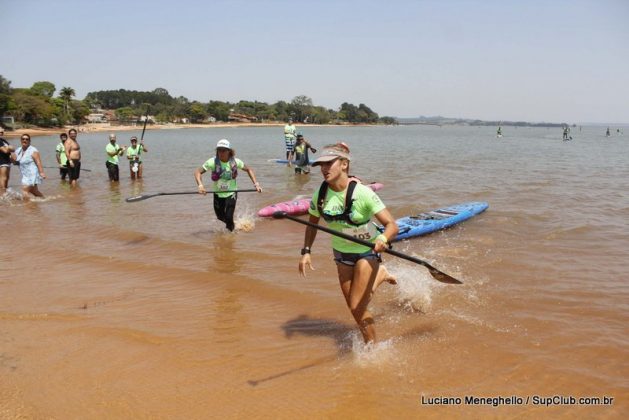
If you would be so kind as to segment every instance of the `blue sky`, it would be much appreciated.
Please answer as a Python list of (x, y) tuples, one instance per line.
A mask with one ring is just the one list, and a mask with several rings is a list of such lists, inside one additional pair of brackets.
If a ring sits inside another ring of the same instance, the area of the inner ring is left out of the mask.
[(0, 20), (3, 29), (0, 74), (11, 81), (13, 87), (30, 87), (34, 82), (44, 80), (74, 88), (81, 100), (89, 91), (114, 89), (149, 90), (163, 86), (173, 95), (206, 102), (210, 99), (236, 101), (243, 99), (273, 102), (307, 94), (315, 104), (337, 109), (342, 102), (365, 103), (381, 115), (401, 116), (436, 115), (481, 119), (561, 122), (629, 123), (629, 0), (557, 1), (397, 1), (283, 1), (143, 1), (0, 0)]

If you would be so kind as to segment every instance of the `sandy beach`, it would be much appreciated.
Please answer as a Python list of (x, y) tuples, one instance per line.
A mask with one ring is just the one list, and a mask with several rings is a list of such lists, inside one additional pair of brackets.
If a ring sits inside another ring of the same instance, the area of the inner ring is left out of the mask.
[[(137, 130), (142, 128), (142, 124), (128, 125), (112, 125), (108, 123), (102, 123), (98, 124), (89, 124), (77, 126), (70, 125), (62, 127), (37, 127), (18, 129), (14, 131), (5, 131), (5, 138), (12, 138), (18, 137), (25, 133), (31, 135), (31, 137), (38, 136), (46, 136), (58, 134), (65, 132), (73, 128), (82, 133), (121, 131)], [(238, 127), (254, 127), (283, 126), (284, 123), (279, 122), (275, 123), (223, 123), (201, 124), (176, 124), (172, 123), (166, 124), (157, 124), (147, 125), (146, 130), (152, 130), (185, 129), (196, 128), (215, 128)]]
[[(99, 123), (97, 124), (88, 124), (77, 126), (68, 125), (63, 127), (50, 127), (52, 128), (37, 127), (18, 129), (14, 131), (5, 131), (5, 138), (16, 138), (27, 132), (31, 137), (40, 136), (48, 136), (63, 133), (73, 128), (82, 133), (110, 132), (117, 131), (128, 131), (142, 129), (142, 124), (128, 125), (112, 125), (108, 123)], [(224, 128), (247, 127), (283, 127), (285, 123), (281, 122), (247, 123), (241, 122), (217, 122), (219, 123), (197, 124), (175, 124), (175, 123), (147, 125), (146, 130), (167, 130), (182, 129), (205, 128)], [(298, 129), (302, 127), (326, 127), (339, 126), (358, 127), (371, 126), (371, 124), (347, 124), (317, 124), (297, 125)]]

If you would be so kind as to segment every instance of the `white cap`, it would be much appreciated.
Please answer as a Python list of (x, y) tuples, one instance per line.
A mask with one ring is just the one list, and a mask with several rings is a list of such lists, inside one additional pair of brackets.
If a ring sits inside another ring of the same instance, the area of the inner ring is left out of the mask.
[(219, 148), (223, 148), (230, 149), (231, 151), (231, 146), (229, 141), (226, 139), (223, 139), (219, 140), (216, 147)]
[(338, 143), (335, 145), (331, 145), (324, 147), (320, 155), (311, 166), (317, 166), (324, 162), (332, 161), (338, 158), (342, 158), (351, 161), (351, 156), (349, 152), (349, 148), (343, 143)]

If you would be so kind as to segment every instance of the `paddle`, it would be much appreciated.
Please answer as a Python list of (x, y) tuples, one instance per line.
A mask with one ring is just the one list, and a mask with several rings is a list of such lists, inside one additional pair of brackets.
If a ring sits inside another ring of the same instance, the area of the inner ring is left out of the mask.
[[(323, 226), (309, 222), (287, 214), (286, 212), (278, 211), (273, 214), (273, 218), (279, 219), (286, 218), (305, 225), (321, 230), (325, 232), (342, 238), (362, 245), (371, 248), (375, 247), (373, 243), (339, 232), (333, 230)], [(446, 274), (424, 261), (414, 257), (389, 249), (385, 249), (385, 252), (391, 255), (425, 266), (433, 277), (440, 282), (450, 284), (462, 284), (462, 282)]]
[[(53, 167), (49, 166), (45, 166), (42, 168), (49, 169), (57, 169), (60, 167), (56, 166)], [(92, 172), (90, 169), (85, 169), (82, 168), (80, 169), (81, 171)]]
[[(135, 202), (145, 200), (154, 197), (158, 196), (173, 195), (184, 195), (199, 194), (198, 190), (193, 192), (192, 191), (188, 192), (168, 192), (164, 193), (164, 192), (149, 194), (140, 195), (128, 198), (124, 201), (129, 202)], [(229, 190), (219, 191), (215, 193), (240, 192), (257, 192), (257, 189), (242, 189), (238, 190)], [(208, 191), (208, 194), (213, 194), (213, 191)]]
[(141, 136), (140, 143), (142, 143), (146, 128), (148, 120), (149, 113), (148, 115), (149, 109), (147, 105), (147, 109), (145, 118), (142, 132)]

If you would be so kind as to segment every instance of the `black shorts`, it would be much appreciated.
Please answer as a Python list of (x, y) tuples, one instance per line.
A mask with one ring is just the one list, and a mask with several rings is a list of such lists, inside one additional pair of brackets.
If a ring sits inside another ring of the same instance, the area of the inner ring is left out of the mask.
[(361, 259), (376, 259), (380, 263), (382, 262), (380, 253), (377, 253), (372, 250), (370, 250), (364, 253), (343, 253), (337, 250), (333, 250), (334, 260), (337, 264), (341, 264), (349, 266), (353, 266)]
[(72, 159), (73, 164), (74, 162), (74, 167), (72, 167), (69, 163), (69, 161), (67, 165), (68, 175), (69, 180), (78, 180), (80, 176), (80, 171), (81, 163), (79, 159)]

